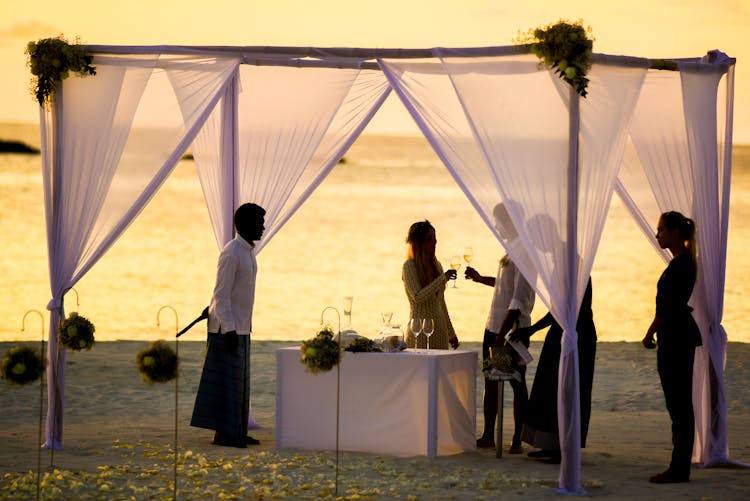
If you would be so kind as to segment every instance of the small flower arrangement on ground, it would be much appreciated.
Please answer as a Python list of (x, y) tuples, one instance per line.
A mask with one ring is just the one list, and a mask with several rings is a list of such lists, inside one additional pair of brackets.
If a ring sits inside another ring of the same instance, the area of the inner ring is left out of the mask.
[(305, 364), (308, 372), (315, 374), (322, 372), (327, 372), (340, 362), (341, 352), (339, 345), (334, 339), (334, 332), (330, 327), (326, 326), (313, 338), (302, 342), (301, 349), (301, 362)]
[(574, 23), (562, 20), (554, 24), (530, 30), (527, 34), (519, 36), (518, 42), (531, 44), (531, 51), (561, 78), (573, 86), (577, 93), (583, 97), (587, 96), (587, 86), (589, 81), (586, 76), (591, 66), (593, 41), (589, 36), (592, 28), (584, 28), (581, 21)]
[(148, 347), (140, 351), (136, 356), (136, 366), (144, 382), (150, 384), (167, 382), (173, 380), (177, 376), (179, 364), (179, 359), (175, 351), (164, 341), (156, 341)]
[(485, 378), (492, 380), (507, 380), (519, 376), (515, 365), (513, 353), (514, 349), (508, 343), (498, 347), (492, 347), (492, 357), (483, 360), (482, 368)]
[(32, 83), (32, 91), (40, 105), (48, 104), (51, 96), (54, 92), (58, 83), (69, 76), (71, 71), (83, 76), (96, 74), (95, 66), (90, 65), (94, 57), (87, 54), (85, 46), (78, 43), (72, 45), (61, 35), (54, 38), (41, 39), (35, 42), (31, 41), (27, 44), (26, 51), (28, 58), (27, 64), (33, 76)]
[(378, 344), (374, 341), (364, 337), (359, 337), (352, 341), (345, 349), (345, 351), (352, 352), (380, 352), (384, 351), (378, 346)]
[(46, 360), (42, 357), (38, 351), (28, 347), (23, 347), (17, 346), (8, 350), (0, 365), (0, 377), (11, 384), (23, 385), (38, 380), (43, 374), (46, 364)]
[(86, 350), (90, 350), (94, 343), (94, 337), (95, 327), (88, 319), (80, 315), (76, 312), (71, 312), (69, 316), (61, 323), (58, 330), (60, 343), (67, 348), (75, 351)]

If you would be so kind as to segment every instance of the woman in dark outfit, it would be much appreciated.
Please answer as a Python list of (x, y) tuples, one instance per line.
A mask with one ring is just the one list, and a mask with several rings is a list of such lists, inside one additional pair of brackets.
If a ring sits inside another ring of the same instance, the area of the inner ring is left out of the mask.
[[(522, 440), (540, 449), (528, 453), (529, 457), (541, 459), (548, 463), (559, 464), (561, 460), (558, 425), (557, 401), (559, 368), (563, 330), (549, 312), (532, 326), (516, 330), (511, 336), (516, 339), (528, 341), (529, 337), (539, 330), (549, 327), (540, 355), (538, 365), (526, 410), (522, 436)], [(589, 279), (579, 311), (576, 327), (578, 339), (581, 447), (585, 447), (587, 434), (591, 413), (591, 402), (597, 338), (592, 309), (592, 285)]]
[(695, 429), (692, 395), (693, 369), (695, 348), (702, 344), (700, 332), (691, 314), (692, 310), (688, 303), (695, 284), (697, 273), (695, 230), (694, 222), (680, 213), (672, 211), (664, 213), (660, 216), (655, 237), (661, 248), (669, 249), (673, 257), (657, 284), (656, 307), (655, 317), (642, 341), (643, 345), (649, 349), (657, 348), (657, 366), (672, 426), (673, 451), (669, 469), (648, 479), (654, 483), (672, 483), (689, 481)]

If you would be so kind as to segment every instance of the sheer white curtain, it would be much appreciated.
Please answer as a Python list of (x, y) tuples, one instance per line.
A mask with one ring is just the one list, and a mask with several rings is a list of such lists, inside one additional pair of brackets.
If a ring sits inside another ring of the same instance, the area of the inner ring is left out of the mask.
[[(306, 68), (263, 66), (241, 66), (237, 78), (228, 86), (220, 102), (194, 141), (192, 149), (217, 244), (220, 249), (233, 237), (233, 212), (241, 203), (256, 202), (266, 209), (266, 232), (256, 247), (258, 253), (311, 194), (349, 148), (387, 97), (390, 89), (381, 71), (334, 68)], [(249, 427), (258, 427), (250, 408)]]
[(508, 207), (523, 247), (505, 247), (565, 331), (560, 364), (559, 418), (563, 456), (559, 488), (565, 492), (580, 492), (580, 430), (576, 320), (578, 308), (589, 277), (627, 137), (627, 128), (645, 73), (646, 61), (625, 68), (606, 60), (591, 69), (589, 97), (581, 100), (531, 55), (512, 55), (478, 59), (454, 56), (460, 53), (438, 48), (439, 61), (408, 62), (392, 60), (379, 61), (393, 87), (461, 187), (493, 232), (492, 209), (497, 202), (514, 200), (520, 208)]
[(258, 253), (317, 187), (359, 135), (391, 90), (381, 71), (335, 68), (307, 68), (243, 65), (240, 70), (240, 80), (229, 89), (194, 143), (193, 151), (217, 242), (220, 248), (233, 236), (232, 215), (235, 208), (245, 202), (257, 203), (266, 209), (266, 232), (256, 249)]
[[(73, 76), (60, 85), (52, 108), (40, 112), (44, 155), (42, 159), (52, 299), (47, 307), (51, 311), (48, 379), (50, 388), (46, 432), (46, 447), (59, 449), (62, 445), (65, 369), (65, 350), (58, 347), (57, 328), (64, 314), (63, 299), (65, 292), (75, 285), (119, 237), (156, 192), (172, 169), (220, 96), (228, 78), (237, 64), (237, 60), (182, 56), (178, 57), (96, 55), (94, 62), (98, 72), (95, 77), (82, 78)], [(189, 106), (183, 106), (184, 119), (177, 106), (173, 87), (190, 87), (193, 91)], [(158, 123), (149, 123), (155, 106), (160, 106)]]
[[(693, 459), (707, 466), (729, 461), (726, 415), (727, 410), (723, 373), (726, 360), (727, 335), (722, 325), (729, 203), (729, 186), (731, 167), (731, 124), (733, 93), (733, 61), (725, 59), (716, 64), (692, 61), (679, 63), (679, 71), (650, 71), (637, 107), (631, 131), (632, 142), (637, 155), (626, 162), (618, 183), (618, 192), (644, 232), (657, 249), (653, 234), (660, 212), (678, 210), (696, 221), (699, 256), (699, 275), (691, 300), (695, 318), (701, 330), (703, 345), (697, 350), (694, 372), (693, 399), (696, 418), (696, 438)], [(666, 262), (672, 257), (667, 252), (658, 249)]]

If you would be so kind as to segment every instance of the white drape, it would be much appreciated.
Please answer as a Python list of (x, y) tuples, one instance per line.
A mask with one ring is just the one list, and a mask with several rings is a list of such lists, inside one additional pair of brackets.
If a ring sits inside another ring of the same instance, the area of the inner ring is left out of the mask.
[[(731, 160), (731, 124), (733, 93), (733, 67), (724, 59), (714, 65), (681, 62), (679, 72), (650, 71), (637, 106), (631, 130), (632, 141), (637, 156), (628, 156), (618, 182), (618, 192), (648, 238), (667, 262), (671, 256), (657, 246), (653, 234), (660, 212), (678, 210), (696, 221), (699, 256), (699, 275), (691, 300), (696, 321), (701, 331), (703, 344), (696, 352), (693, 387), (693, 398), (696, 420), (696, 437), (693, 460), (708, 466), (729, 461), (726, 415), (727, 410), (723, 374), (726, 358), (727, 336), (722, 324), (728, 219)], [(721, 85), (723, 92), (717, 93)]]
[(589, 99), (581, 100), (530, 54), (477, 59), (462, 57), (450, 50), (439, 49), (440, 62), (379, 61), (395, 90), (463, 190), (493, 231), (492, 209), (497, 202), (513, 200), (519, 205), (507, 207), (524, 247), (506, 249), (565, 331), (560, 366), (558, 417), (563, 454), (559, 488), (565, 492), (580, 492), (580, 424), (576, 321), (582, 295), (586, 287), (611, 198), (613, 185), (625, 146), (629, 121), (645, 72), (645, 61), (638, 67), (618, 67), (599, 63), (591, 69)]
[(245, 202), (257, 203), (266, 209), (266, 232), (256, 248), (258, 253), (317, 187), (359, 135), (391, 90), (380, 71), (333, 68), (304, 68), (265, 66), (241, 66), (239, 82), (230, 88), (193, 144), (195, 160), (218, 246), (222, 247), (233, 236), (232, 215), (235, 208)]
[[(125, 230), (163, 183), (216, 102), (238, 61), (231, 59), (141, 56), (137, 57), (97, 56), (94, 61), (98, 75), (88, 78), (70, 77), (55, 95), (54, 109), (42, 110), (43, 168), (50, 276), (52, 299), (47, 307), (51, 311), (49, 353), (49, 401), (46, 428), (46, 447), (61, 448), (64, 399), (65, 350), (58, 347), (57, 328), (64, 314), (63, 295), (90, 269)], [(176, 114), (175, 99), (169, 100), (171, 86), (193, 88), (192, 99), (183, 109), (184, 118)], [(150, 102), (162, 106), (158, 125), (146, 122), (154, 108), (140, 106)], [(197, 71), (209, 66), (211, 71)]]
[[(241, 203), (255, 202), (266, 209), (264, 237), (254, 248), (259, 252), (319, 185), (356, 139), (388, 95), (390, 88), (381, 72), (369, 70), (330, 68), (305, 68), (266, 66), (241, 66), (237, 79), (228, 86), (221, 100), (194, 141), (192, 150), (218, 247), (222, 248), (233, 236), (233, 212)], [(249, 428), (259, 427), (254, 419), (251, 406), (249, 414)]]

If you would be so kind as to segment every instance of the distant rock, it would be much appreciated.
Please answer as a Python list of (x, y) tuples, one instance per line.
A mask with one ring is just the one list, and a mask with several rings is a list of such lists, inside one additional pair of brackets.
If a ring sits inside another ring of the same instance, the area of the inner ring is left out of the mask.
[(35, 154), (39, 154), (40, 150), (19, 141), (10, 141), (0, 140), (0, 153), (16, 153)]

